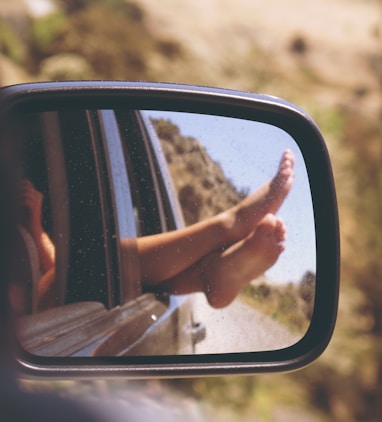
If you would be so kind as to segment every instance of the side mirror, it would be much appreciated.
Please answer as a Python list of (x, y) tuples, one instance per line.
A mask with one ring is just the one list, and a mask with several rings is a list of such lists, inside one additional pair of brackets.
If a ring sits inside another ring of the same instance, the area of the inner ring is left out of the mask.
[(339, 243), (337, 209), (332, 174), (326, 146), (318, 128), (306, 113), (289, 103), (272, 97), (210, 88), (164, 84), (116, 82), (65, 82), (22, 85), (4, 88), (0, 93), (2, 142), (15, 150), (19, 190), (18, 237), (15, 241), (15, 266), (10, 282), (23, 292), (23, 310), (16, 316), (19, 369), (27, 376), (83, 377), (121, 375), (135, 377), (270, 372), (292, 370), (308, 364), (321, 354), (330, 340), (336, 319), (339, 281)]

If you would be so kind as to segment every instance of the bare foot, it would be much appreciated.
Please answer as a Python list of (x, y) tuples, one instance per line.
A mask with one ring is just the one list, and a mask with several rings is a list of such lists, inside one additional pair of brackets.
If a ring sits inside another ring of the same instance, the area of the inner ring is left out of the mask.
[(290, 190), (293, 182), (294, 176), (293, 170), (294, 164), (294, 155), (288, 148), (282, 155), (277, 173), (274, 178), (235, 206), (221, 214), (224, 228), (228, 231), (227, 236), (231, 243), (235, 242), (245, 237), (255, 229), (257, 225), (264, 217), (267, 213), (275, 214), (279, 209)]
[(232, 302), (242, 288), (252, 280), (261, 275), (275, 263), (285, 248), (284, 243), (286, 230), (283, 221), (271, 214), (267, 214), (258, 225), (255, 231), (245, 238), (231, 246), (222, 252), (218, 252), (211, 254), (204, 260), (200, 263), (200, 278), (203, 283), (203, 290), (210, 305), (216, 308), (221, 308), (226, 306)]

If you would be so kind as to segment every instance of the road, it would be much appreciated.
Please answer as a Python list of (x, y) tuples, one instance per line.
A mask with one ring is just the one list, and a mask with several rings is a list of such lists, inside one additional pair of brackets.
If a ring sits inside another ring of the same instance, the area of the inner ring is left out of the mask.
[(267, 316), (254, 309), (248, 305), (237, 299), (230, 305), (223, 309), (214, 309), (209, 306), (203, 294), (194, 294), (194, 321), (203, 323), (206, 327), (207, 335), (204, 341), (197, 344), (195, 352), (198, 354), (213, 353), (230, 353), (255, 351), (274, 350), (287, 347), (297, 342), (301, 337), (289, 332), (288, 329)]

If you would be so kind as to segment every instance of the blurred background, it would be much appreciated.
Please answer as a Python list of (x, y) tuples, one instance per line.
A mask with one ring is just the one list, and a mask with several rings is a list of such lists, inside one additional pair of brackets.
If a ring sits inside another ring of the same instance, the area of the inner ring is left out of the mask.
[(179, 419), (194, 421), (375, 421), (382, 420), (382, 205), (381, 165), (382, 161), (381, 99), (382, 81), (382, 2), (378, 0), (212, 0), (205, 1), (181, 0), (2, 0), (0, 6), (0, 85), (43, 80), (86, 79), (120, 79), (162, 81), (198, 84), (245, 90), (282, 97), (309, 111), (323, 132), (331, 155), (339, 203), (342, 250), (340, 306), (337, 325), (333, 339), (325, 353), (314, 364), (303, 370), (289, 374), (140, 382), (126, 380), (86, 382), (22, 382), (26, 390), (53, 389), (62, 394), (88, 397), (98, 395), (107, 400), (123, 399), (126, 405), (162, 403)]

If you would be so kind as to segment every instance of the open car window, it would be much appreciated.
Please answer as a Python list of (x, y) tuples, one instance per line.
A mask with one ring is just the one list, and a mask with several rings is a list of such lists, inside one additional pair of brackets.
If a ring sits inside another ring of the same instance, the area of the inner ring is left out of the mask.
[[(52, 268), (44, 274), (42, 270), (31, 280), (20, 280), (27, 289), (25, 297), (28, 304), (27, 314), (20, 319), (20, 341), (30, 353), (46, 356), (74, 356), (131, 354), (138, 350), (143, 354), (152, 349), (152, 338), (156, 339), (159, 354), (164, 347), (178, 347), (168, 336), (176, 335), (177, 329), (171, 328), (171, 324), (178, 324), (178, 317), (165, 317), (166, 323), (159, 319), (169, 310), (173, 316), (175, 308), (170, 306), (166, 297), (162, 300), (155, 294), (146, 292), (142, 285), (136, 243), (137, 237), (162, 232), (174, 226), (173, 216), (165, 204), (168, 199), (148, 135), (137, 111), (124, 111), (118, 114), (111, 110), (74, 110), (70, 111), (33, 113), (28, 116), (28, 134), (25, 138), (25, 174), (33, 189), (43, 196), (42, 222), (46, 238), (51, 242), (55, 257)], [(26, 266), (40, 267), (38, 248), (34, 245), (35, 252), (24, 258)], [(151, 326), (156, 323), (164, 328), (153, 330)], [(129, 247), (121, 248), (122, 241)], [(183, 320), (188, 324), (188, 316)]]
[[(29, 234), (29, 241), (25, 247), (27, 251), (26, 265), (37, 269), (31, 288), (34, 294), (28, 296), (28, 307), (33, 310), (86, 300), (99, 301), (107, 307), (110, 301), (108, 296), (107, 281), (108, 271), (104, 252), (105, 238), (102, 226), (101, 200), (97, 182), (97, 167), (86, 112), (46, 112), (28, 115), (22, 154), (23, 154), (22, 184), (27, 186), (22, 188), (23, 202), (21, 211), (27, 215), (20, 223), (20, 232)], [(50, 242), (50, 247), (53, 258), (52, 268), (43, 265), (38, 239), (33, 237), (38, 221), (31, 221), (30, 215), (39, 211), (33, 209), (32, 201), (42, 196), (41, 222), (46, 242)], [(50, 273), (44, 289), (45, 303), (38, 303), (38, 280), (45, 276), (46, 271)]]

